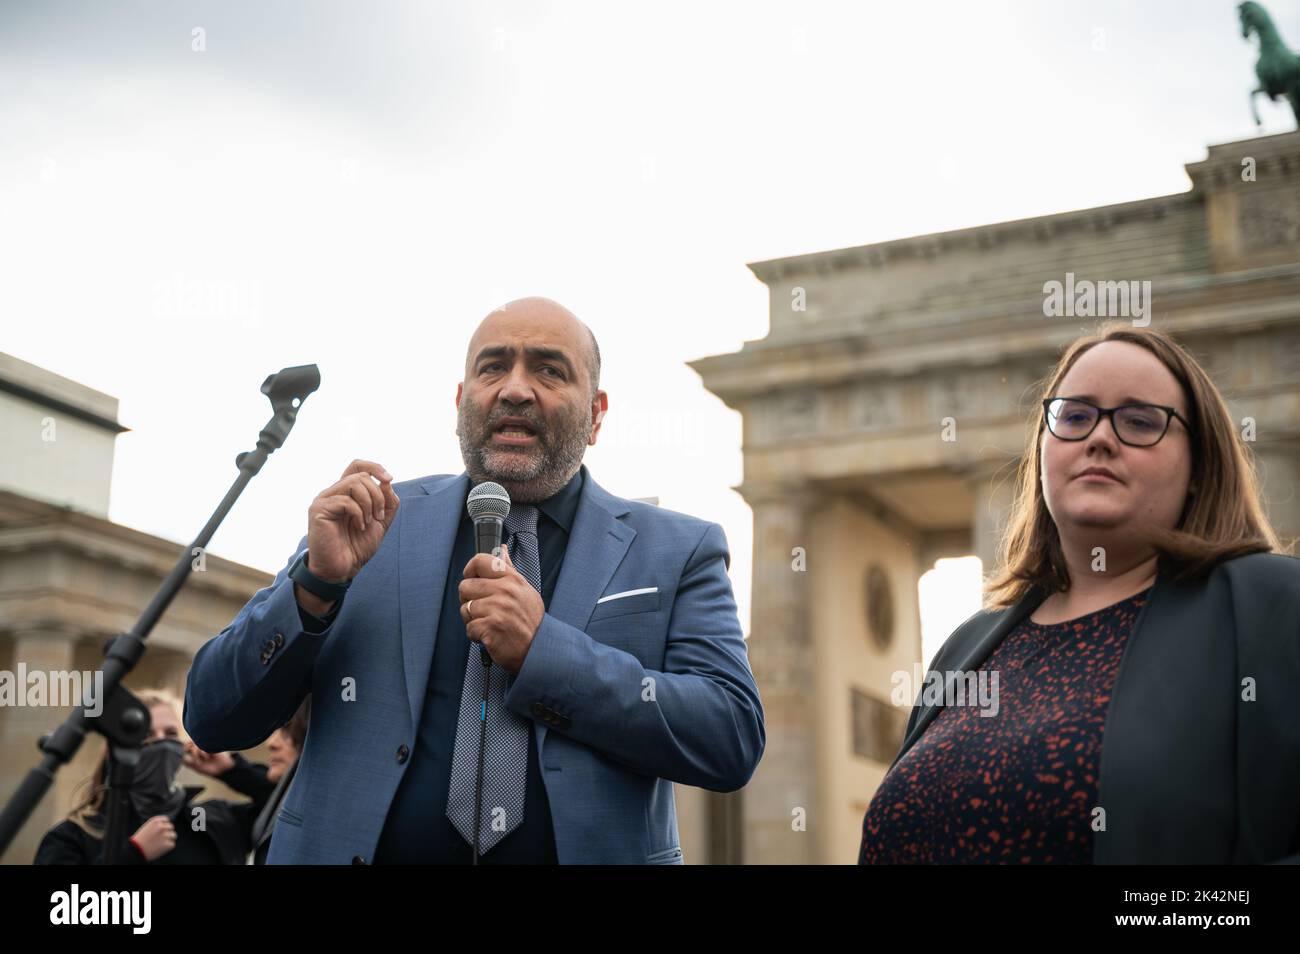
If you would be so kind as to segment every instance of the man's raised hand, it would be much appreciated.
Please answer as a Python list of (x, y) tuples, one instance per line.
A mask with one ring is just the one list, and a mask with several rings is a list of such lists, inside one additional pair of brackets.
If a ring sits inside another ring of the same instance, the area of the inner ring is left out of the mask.
[(383, 466), (370, 461), (354, 460), (345, 470), (340, 480), (323, 491), (311, 502), (308, 514), (308, 567), (313, 575), (331, 582), (350, 581), (377, 551), (385, 534), (395, 519), (400, 501), (391, 486), (393, 478)]

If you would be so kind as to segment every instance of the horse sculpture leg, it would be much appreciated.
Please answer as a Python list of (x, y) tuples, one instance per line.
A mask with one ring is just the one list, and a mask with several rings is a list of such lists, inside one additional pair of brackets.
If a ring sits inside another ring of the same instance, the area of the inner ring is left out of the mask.
[(1257, 127), (1262, 126), (1262, 121), (1258, 112), (1256, 100), (1257, 95), (1262, 94), (1266, 94), (1266, 90), (1262, 88), (1257, 88), (1251, 92), (1249, 98), (1252, 115)]

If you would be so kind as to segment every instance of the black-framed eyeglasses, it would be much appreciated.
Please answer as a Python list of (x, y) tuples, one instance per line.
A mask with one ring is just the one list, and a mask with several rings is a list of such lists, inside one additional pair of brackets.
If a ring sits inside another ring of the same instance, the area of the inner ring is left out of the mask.
[(1088, 438), (1103, 416), (1109, 416), (1115, 436), (1123, 443), (1132, 446), (1151, 446), (1159, 442), (1165, 435), (1173, 418), (1179, 419), (1190, 434), (1192, 430), (1190, 423), (1173, 407), (1150, 404), (1131, 404), (1110, 408), (1102, 408), (1084, 400), (1061, 397), (1044, 399), (1043, 405), (1047, 427), (1054, 436), (1061, 440), (1076, 441)]

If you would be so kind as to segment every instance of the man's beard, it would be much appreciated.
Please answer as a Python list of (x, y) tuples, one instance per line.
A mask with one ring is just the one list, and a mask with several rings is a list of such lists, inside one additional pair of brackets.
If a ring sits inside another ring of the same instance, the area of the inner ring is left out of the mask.
[[(485, 418), (469, 400), (461, 400), (458, 411), (458, 433), (463, 460), (473, 485), (486, 481), (495, 481), (505, 488), (514, 503), (536, 503), (547, 499), (564, 487), (580, 467), (590, 432), (585, 406), (565, 407), (548, 426), (541, 421), (530, 407), (508, 408), (497, 404)], [(532, 446), (514, 446), (492, 443), (493, 432), (505, 417), (517, 417), (528, 421), (536, 437)]]

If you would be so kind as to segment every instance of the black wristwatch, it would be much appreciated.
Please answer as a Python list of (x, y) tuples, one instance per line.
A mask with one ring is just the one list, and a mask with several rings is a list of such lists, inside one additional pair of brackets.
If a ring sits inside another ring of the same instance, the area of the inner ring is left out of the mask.
[(342, 599), (348, 590), (351, 581), (338, 583), (324, 580), (311, 573), (307, 565), (308, 552), (304, 551), (292, 565), (287, 575), (292, 580), (309, 592), (323, 600), (337, 601)]

